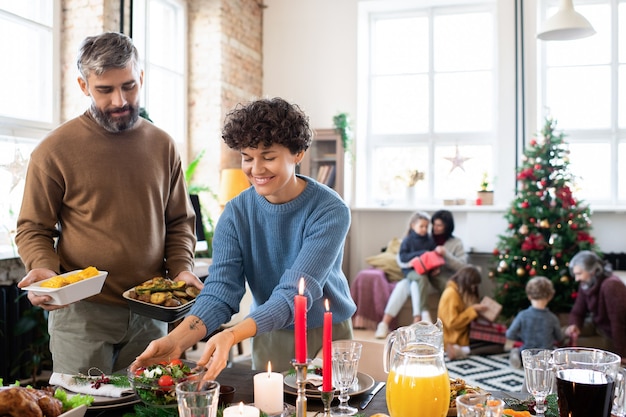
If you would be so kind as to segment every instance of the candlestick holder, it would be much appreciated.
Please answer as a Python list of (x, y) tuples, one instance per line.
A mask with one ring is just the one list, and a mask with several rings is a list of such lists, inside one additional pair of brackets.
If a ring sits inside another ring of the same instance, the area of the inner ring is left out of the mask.
[(331, 413), (330, 410), (332, 401), (334, 397), (334, 388), (329, 391), (327, 391), (323, 390), (323, 387), (319, 387), (321, 398), (323, 405), (323, 413), (324, 411), (323, 417), (331, 417)]
[(312, 360), (308, 359), (303, 363), (296, 362), (296, 360), (292, 360), (292, 365), (295, 369), (296, 373), (297, 396), (296, 403), (296, 417), (306, 417), (307, 411), (306, 385), (307, 375), (307, 369)]

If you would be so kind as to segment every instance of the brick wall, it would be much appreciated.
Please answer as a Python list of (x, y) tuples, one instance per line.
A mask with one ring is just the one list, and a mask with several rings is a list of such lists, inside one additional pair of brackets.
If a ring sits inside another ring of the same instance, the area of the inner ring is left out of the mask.
[[(188, 20), (188, 138), (186, 159), (190, 161), (202, 151), (207, 150), (197, 173), (214, 190), (218, 188), (220, 168), (240, 166), (240, 156), (222, 145), (221, 128), (225, 114), (237, 104), (262, 96), (262, 6), (255, 0), (187, 0)], [(65, 121), (84, 112), (89, 102), (79, 90), (76, 80), (78, 74), (75, 65), (77, 48), (84, 37), (105, 31), (118, 31), (120, 27), (119, 0), (62, 0), (61, 19), (62, 23), (61, 50), (62, 61), (61, 78), (61, 121)]]

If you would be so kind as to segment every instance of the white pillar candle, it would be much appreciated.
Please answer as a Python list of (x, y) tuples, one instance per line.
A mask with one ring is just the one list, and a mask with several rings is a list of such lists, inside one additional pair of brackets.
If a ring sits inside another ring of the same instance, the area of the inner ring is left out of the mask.
[(254, 396), (255, 406), (267, 414), (276, 414), (282, 412), (284, 407), (283, 375), (281, 373), (271, 372), (271, 363), (268, 363), (268, 371), (259, 373), (254, 376)]
[(228, 407), (223, 410), (223, 417), (260, 417), (260, 410), (254, 406), (244, 405), (242, 401), (238, 404), (240, 405), (236, 405)]

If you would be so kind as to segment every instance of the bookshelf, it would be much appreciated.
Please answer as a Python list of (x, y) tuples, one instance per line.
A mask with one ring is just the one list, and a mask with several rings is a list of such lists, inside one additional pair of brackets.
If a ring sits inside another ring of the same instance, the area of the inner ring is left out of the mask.
[(300, 174), (308, 176), (331, 187), (343, 197), (344, 193), (344, 152), (340, 134), (334, 129), (315, 129), (312, 143), (300, 165)]

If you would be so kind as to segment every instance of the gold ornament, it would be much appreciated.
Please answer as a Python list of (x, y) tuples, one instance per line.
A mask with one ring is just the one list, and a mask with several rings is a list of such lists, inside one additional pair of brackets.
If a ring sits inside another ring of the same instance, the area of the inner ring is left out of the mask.
[(525, 269), (521, 267), (520, 267), (516, 270), (516, 274), (521, 277), (525, 275)]
[(539, 226), (542, 228), (549, 228), (550, 226), (550, 222), (546, 219), (544, 219), (540, 221)]
[(569, 277), (565, 275), (563, 275), (560, 279), (561, 282), (564, 283), (568, 283), (569, 281)]

